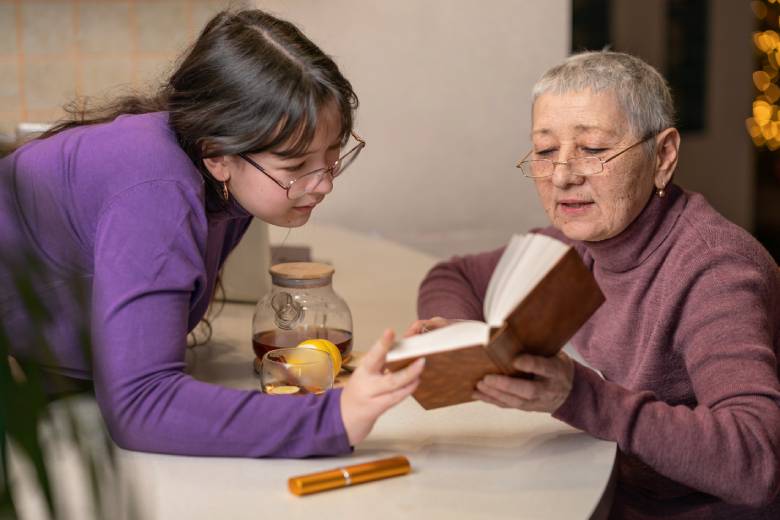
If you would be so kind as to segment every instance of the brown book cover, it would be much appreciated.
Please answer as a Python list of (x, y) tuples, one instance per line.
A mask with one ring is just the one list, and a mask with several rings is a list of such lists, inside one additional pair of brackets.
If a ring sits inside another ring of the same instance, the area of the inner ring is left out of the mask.
[[(502, 326), (491, 330), (489, 342), (485, 345), (479, 344), (440, 351), (426, 355), (426, 365), (419, 385), (413, 396), (427, 410), (472, 401), (472, 394), (477, 383), (487, 374), (499, 374), (516, 375), (516, 371), (511, 368), (511, 361), (520, 352), (549, 356), (555, 355), (600, 306), (604, 298), (595, 280), (574, 249), (569, 247), (567, 251), (531, 290), (505, 319)], [(387, 367), (391, 370), (400, 369), (422, 356), (413, 356), (388, 363)]]

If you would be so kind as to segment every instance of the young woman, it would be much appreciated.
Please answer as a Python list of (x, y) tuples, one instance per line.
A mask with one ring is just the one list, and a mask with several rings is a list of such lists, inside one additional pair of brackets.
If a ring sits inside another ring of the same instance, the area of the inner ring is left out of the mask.
[[(30, 247), (45, 264), (49, 278), (39, 289), (54, 319), (43, 332), (53, 349), (52, 356), (19, 346), (12, 354), (20, 360), (37, 362), (61, 379), (94, 381), (94, 393), (113, 439), (123, 448), (192, 455), (301, 457), (344, 453), (367, 435), (379, 415), (411, 393), (416, 386), (422, 365), (394, 374), (382, 374), (383, 358), (393, 338), (389, 330), (375, 345), (344, 388), (318, 396), (268, 396), (256, 391), (240, 391), (197, 382), (183, 372), (187, 333), (202, 319), (212, 297), (220, 265), (242, 237), (253, 215), (273, 225), (292, 227), (303, 225), (365, 143), (353, 131), (354, 92), (333, 61), (290, 23), (256, 10), (220, 13), (209, 22), (165, 85), (153, 97), (126, 97), (101, 110), (83, 111), (3, 159), (2, 180), (8, 182), (11, 202), (0, 206), (0, 238), (6, 251)], [(9, 335), (19, 338), (29, 329), (29, 316), (11, 295), (11, 288), (0, 285), (0, 315)], [(89, 289), (89, 309), (78, 305), (64, 279), (80, 276)], [(84, 343), (77, 324), (87, 312), (93, 340), (91, 356), (84, 356)]]

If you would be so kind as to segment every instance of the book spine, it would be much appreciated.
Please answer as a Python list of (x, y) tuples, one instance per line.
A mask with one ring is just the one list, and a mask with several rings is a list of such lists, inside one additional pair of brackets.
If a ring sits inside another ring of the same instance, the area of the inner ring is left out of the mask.
[(519, 339), (511, 328), (505, 323), (502, 327), (492, 329), (489, 343), (485, 348), (489, 357), (498, 368), (506, 375), (511, 375), (518, 372), (512, 368), (512, 361), (516, 354), (521, 350)]

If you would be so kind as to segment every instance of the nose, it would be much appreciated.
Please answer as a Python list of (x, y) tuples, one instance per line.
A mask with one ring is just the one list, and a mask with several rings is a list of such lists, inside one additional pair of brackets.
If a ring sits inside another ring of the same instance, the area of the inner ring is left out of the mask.
[(333, 179), (332, 170), (330, 169), (317, 176), (318, 177), (317, 183), (311, 191), (313, 193), (317, 193), (325, 195), (329, 194), (333, 189)]
[(553, 172), (552, 179), (553, 185), (559, 188), (565, 188), (572, 185), (581, 185), (585, 180), (585, 178), (579, 175), (575, 175), (572, 171), (567, 158), (559, 157), (559, 162), (555, 162), (553, 166)]

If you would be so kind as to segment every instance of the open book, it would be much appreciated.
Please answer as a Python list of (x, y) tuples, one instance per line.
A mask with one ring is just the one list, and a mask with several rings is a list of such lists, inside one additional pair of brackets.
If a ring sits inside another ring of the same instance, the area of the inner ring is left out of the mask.
[(400, 340), (387, 356), (387, 366), (392, 370), (400, 369), (420, 357), (426, 357), (426, 365), (414, 397), (426, 410), (470, 401), (477, 382), (487, 374), (517, 374), (511, 364), (514, 357), (521, 352), (547, 356), (554, 356), (603, 302), (604, 298), (592, 275), (573, 248), (555, 239), (539, 234), (513, 235), (490, 280), (485, 297), (483, 310), (487, 323), (476, 321), (459, 321), (437, 330)]

